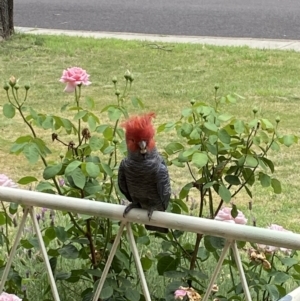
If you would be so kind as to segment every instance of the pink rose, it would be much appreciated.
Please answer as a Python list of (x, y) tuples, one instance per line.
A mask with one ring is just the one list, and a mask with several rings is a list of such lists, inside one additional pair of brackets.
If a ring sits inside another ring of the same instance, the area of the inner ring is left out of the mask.
[(21, 299), (15, 295), (14, 294), (10, 294), (3, 292), (0, 296), (0, 301), (22, 301), (22, 299)]
[(91, 83), (89, 80), (89, 74), (87, 74), (86, 70), (81, 69), (83, 68), (76, 67), (72, 67), (65, 70), (64, 69), (63, 74), (59, 82), (66, 83), (68, 84), (64, 90), (66, 92), (74, 92), (76, 88), (76, 86), (81, 85), (90, 85)]
[(4, 174), (0, 174), (0, 186), (5, 187), (17, 188), (18, 187), (16, 183), (14, 182)]
[[(285, 247), (280, 247), (270, 246), (262, 244), (257, 244), (257, 247), (265, 252), (269, 253), (273, 253), (278, 250), (279, 250), (285, 253), (289, 254), (291, 253), (291, 249), (283, 248)], [(272, 224), (268, 227), (267, 227), (268, 229), (277, 231), (284, 232), (292, 233), (292, 231), (289, 231), (285, 229), (281, 226), (276, 224)]]
[(183, 297), (187, 295), (187, 291), (182, 289), (179, 289), (175, 291), (174, 294), (175, 299), (178, 299), (183, 300)]
[(232, 208), (226, 207), (225, 207), (220, 210), (215, 218), (215, 220), (229, 222), (227, 223), (231, 223), (242, 224), (243, 225), (247, 223), (247, 220), (243, 213), (239, 210), (238, 209), (238, 214), (236, 218), (233, 218), (231, 214), (231, 212)]

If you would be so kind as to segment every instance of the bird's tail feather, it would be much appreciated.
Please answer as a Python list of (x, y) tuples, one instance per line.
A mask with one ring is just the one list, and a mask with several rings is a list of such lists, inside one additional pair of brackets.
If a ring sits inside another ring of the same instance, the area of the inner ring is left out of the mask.
[(164, 233), (168, 233), (168, 229), (166, 228), (153, 226), (149, 225), (145, 225), (145, 228), (150, 231), (154, 231)]

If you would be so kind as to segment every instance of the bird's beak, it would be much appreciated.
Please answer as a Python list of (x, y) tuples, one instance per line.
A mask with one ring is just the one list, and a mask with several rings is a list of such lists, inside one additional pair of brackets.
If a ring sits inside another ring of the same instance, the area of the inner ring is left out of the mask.
[(147, 147), (147, 145), (145, 141), (141, 141), (138, 143), (140, 148), (140, 152), (141, 154), (145, 154), (147, 151), (146, 145)]

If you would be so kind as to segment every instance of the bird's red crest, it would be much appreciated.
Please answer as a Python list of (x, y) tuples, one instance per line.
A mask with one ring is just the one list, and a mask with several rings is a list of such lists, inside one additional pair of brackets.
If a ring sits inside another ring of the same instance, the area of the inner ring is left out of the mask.
[(155, 113), (148, 113), (146, 114), (132, 117), (122, 124), (126, 131), (126, 141), (127, 145), (130, 150), (134, 151), (138, 149), (137, 143), (141, 141), (146, 141), (148, 146), (147, 146), (151, 151), (155, 145), (154, 137), (155, 133), (155, 130), (152, 123), (152, 119), (155, 117)]

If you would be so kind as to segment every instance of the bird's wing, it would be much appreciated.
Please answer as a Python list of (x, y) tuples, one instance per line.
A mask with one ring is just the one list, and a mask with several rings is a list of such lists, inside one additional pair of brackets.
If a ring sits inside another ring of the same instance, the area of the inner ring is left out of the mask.
[(168, 170), (166, 165), (163, 159), (161, 158), (162, 161), (159, 168), (157, 178), (157, 186), (159, 195), (162, 202), (163, 208), (166, 210), (168, 206), (171, 194), (171, 190), (170, 181)]
[(127, 199), (130, 202), (132, 202), (132, 199), (128, 190), (128, 186), (127, 185), (125, 172), (126, 166), (126, 160), (127, 160), (126, 158), (122, 160), (119, 167), (118, 176), (118, 185), (121, 192)]

